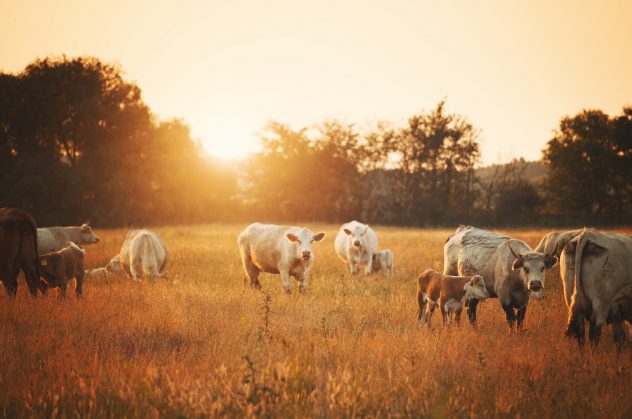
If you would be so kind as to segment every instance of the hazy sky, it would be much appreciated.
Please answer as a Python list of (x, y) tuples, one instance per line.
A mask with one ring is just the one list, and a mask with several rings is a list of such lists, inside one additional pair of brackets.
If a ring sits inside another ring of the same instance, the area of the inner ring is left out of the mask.
[(139, 83), (147, 103), (162, 118), (178, 117), (186, 121), (210, 153), (223, 157), (240, 157), (257, 148), (256, 132), (272, 119), (298, 127), (315, 124), (331, 117), (363, 125), (383, 119), (402, 126), (408, 117), (446, 98), (448, 111), (466, 115), (481, 132), (483, 159), (486, 164), (521, 156), (535, 160), (561, 118), (587, 108), (600, 108), (613, 115), (632, 100), (632, 1), (349, 1), (156, 1), (62, 1), (0, 0), (0, 70), (18, 72), (37, 57), (52, 55), (90, 55), (122, 65), (128, 79)]

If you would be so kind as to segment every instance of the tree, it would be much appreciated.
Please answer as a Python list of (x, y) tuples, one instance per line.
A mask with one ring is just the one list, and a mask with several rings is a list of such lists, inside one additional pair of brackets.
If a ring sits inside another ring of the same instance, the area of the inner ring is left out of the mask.
[(632, 134), (632, 111), (625, 107), (623, 115), (613, 118), (598, 110), (586, 110), (573, 117), (566, 117), (561, 120), (559, 129), (548, 143), (543, 153), (544, 161), (549, 165), (549, 174), (546, 182), (547, 198), (554, 212), (566, 215), (578, 216), (587, 221), (622, 219), (629, 216), (632, 193)]

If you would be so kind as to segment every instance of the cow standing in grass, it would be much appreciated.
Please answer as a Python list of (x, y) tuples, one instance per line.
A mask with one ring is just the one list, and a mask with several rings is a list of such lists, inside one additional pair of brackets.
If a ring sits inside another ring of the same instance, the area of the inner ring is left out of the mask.
[(561, 269), (567, 279), (573, 279), (573, 290), (569, 310), (567, 335), (576, 337), (580, 345), (584, 344), (585, 334), (585, 319), (589, 321), (589, 338), (593, 344), (598, 344), (601, 328), (605, 324), (613, 324), (614, 339), (620, 351), (625, 338), (623, 327), (624, 321), (632, 322), (632, 237), (618, 233), (604, 233), (591, 230), (586, 230), (570, 242), (563, 251), (563, 258), (566, 263)]
[(23, 271), (31, 294), (36, 298), (38, 288), (43, 288), (39, 278), (38, 265), (38, 254), (37, 231), (35, 222), (31, 215), (21, 209), (13, 208), (0, 208), (0, 278), (9, 296), (15, 296), (17, 292), (17, 278), (20, 270)]
[(480, 300), (488, 298), (490, 296), (483, 279), (480, 275), (468, 276), (464, 277), (444, 275), (429, 268), (417, 277), (417, 298), (418, 304), (417, 319), (422, 320), (424, 324), (429, 325), (433, 313), (436, 307), (439, 307), (442, 315), (444, 326), (450, 325), (451, 320), (451, 316), (454, 312), (456, 324), (460, 323), (460, 318), (464, 302), (473, 299)]
[[(527, 243), (503, 235), (469, 226), (460, 226), (447, 240), (444, 247), (444, 274), (461, 276), (480, 275), (484, 278), (490, 297), (499, 299), (511, 331), (516, 322), (519, 331), (522, 327), (530, 297), (541, 298), (544, 287), (544, 271), (556, 265), (559, 259), (553, 254), (545, 254), (533, 251)], [(476, 324), (476, 308), (479, 300), (473, 299), (468, 302), (468, 315), (472, 324)]]
[(43, 291), (45, 292), (49, 288), (60, 288), (62, 297), (66, 297), (67, 286), (68, 282), (76, 278), (76, 282), (75, 293), (77, 297), (82, 296), (82, 289), (84, 274), (84, 262), (85, 250), (81, 248), (72, 242), (68, 242), (66, 247), (56, 252), (47, 253), (40, 256), (40, 273), (46, 281), (46, 286)]
[(40, 255), (51, 252), (55, 252), (65, 247), (68, 242), (72, 242), (78, 245), (86, 245), (99, 243), (100, 239), (92, 230), (91, 226), (86, 222), (80, 226), (64, 227), (57, 227), (37, 228), (38, 251)]
[(325, 237), (325, 233), (321, 232), (315, 234), (307, 228), (283, 226), (255, 223), (248, 226), (238, 237), (238, 243), (245, 272), (250, 282), (250, 286), (256, 288), (261, 287), (258, 277), (261, 272), (280, 274), (283, 287), (286, 293), (291, 293), (290, 276), (294, 277), (299, 283), (299, 291), (304, 292), (308, 284), (309, 269), (314, 259), (312, 244), (321, 240)]
[(341, 260), (347, 262), (352, 275), (358, 274), (359, 265), (365, 265), (364, 275), (368, 275), (372, 273), (373, 256), (377, 251), (378, 240), (375, 232), (367, 225), (354, 220), (341, 226), (339, 231), (335, 240), (335, 250)]

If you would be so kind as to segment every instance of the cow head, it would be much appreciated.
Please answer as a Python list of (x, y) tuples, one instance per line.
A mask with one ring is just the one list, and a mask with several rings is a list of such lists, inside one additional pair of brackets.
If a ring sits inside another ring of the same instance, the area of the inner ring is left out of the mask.
[(350, 240), (352, 245), (360, 250), (362, 248), (363, 238), (366, 233), (367, 233), (369, 226), (367, 225), (358, 224), (355, 227), (351, 229), (347, 227), (343, 229), (343, 230)]
[(308, 229), (304, 228), (298, 233), (290, 231), (286, 232), (286, 239), (295, 244), (296, 253), (296, 257), (303, 260), (308, 261), (313, 258), (312, 243), (320, 241), (325, 237), (325, 232), (320, 232), (315, 234)]
[(124, 272), (122, 264), (119, 256), (117, 255), (112, 258), (105, 268), (106, 272), (111, 273), (119, 274)]
[(545, 254), (537, 252), (532, 252), (522, 255), (517, 254), (508, 242), (508, 246), (514, 258), (512, 266), (512, 270), (519, 271), (520, 277), (524, 282), (532, 297), (537, 298), (542, 298), (542, 294), (544, 287), (544, 278), (545, 280), (544, 270), (554, 267), (558, 263), (558, 259), (555, 255), (557, 248), (550, 254)]
[(486, 287), (483, 277), (479, 275), (475, 275), (464, 285), (463, 289), (466, 291), (464, 296), (464, 300), (474, 299), (483, 300), (491, 297)]
[(89, 220), (80, 226), (81, 243), (86, 244), (95, 244), (99, 242), (100, 238), (95, 234), (93, 232)]

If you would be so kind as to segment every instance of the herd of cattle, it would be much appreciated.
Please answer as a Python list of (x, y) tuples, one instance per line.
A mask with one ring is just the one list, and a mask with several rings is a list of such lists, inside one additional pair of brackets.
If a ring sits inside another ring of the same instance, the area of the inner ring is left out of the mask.
[[(471, 324), (476, 325), (476, 309), (480, 300), (498, 298), (510, 329), (522, 329), (529, 299), (542, 297), (545, 279), (544, 271), (560, 263), (560, 274), (564, 289), (564, 297), (569, 310), (567, 336), (575, 337), (582, 346), (585, 339), (585, 321), (589, 321), (589, 337), (592, 343), (598, 344), (601, 326), (611, 323), (615, 342), (620, 350), (625, 338), (623, 321), (632, 322), (632, 237), (624, 234), (601, 232), (589, 228), (546, 234), (534, 251), (526, 242), (470, 226), (460, 226), (444, 243), (444, 273), (428, 269), (417, 277), (417, 319), (427, 326), (435, 309), (439, 307), (445, 326), (451, 322), (452, 316), (458, 322), (465, 305)], [(34, 220), (26, 211), (4, 207), (0, 212), (0, 278), (10, 296), (16, 295), (18, 273), (22, 270), (32, 296), (56, 286), (65, 297), (68, 282), (76, 278), (76, 295), (81, 296), (84, 278), (96, 279), (115, 274), (125, 274), (135, 279), (164, 277), (168, 251), (161, 239), (153, 232), (146, 230), (133, 230), (128, 233), (120, 250), (105, 267), (84, 271), (83, 262), (85, 251), (80, 245), (98, 243), (99, 239), (87, 223), (77, 227), (37, 228)], [(251, 287), (260, 288), (259, 276), (261, 272), (279, 274), (285, 291), (291, 293), (291, 276), (297, 281), (300, 293), (307, 289), (309, 269), (314, 260), (313, 243), (325, 239), (325, 232), (315, 233), (306, 228), (253, 223), (239, 234), (238, 243), (244, 270)], [(389, 250), (378, 251), (377, 234), (367, 225), (354, 220), (341, 226), (334, 243), (336, 253), (347, 265), (354, 276), (363, 265), (365, 275), (380, 271), (389, 276), (393, 273), (393, 253)]]

